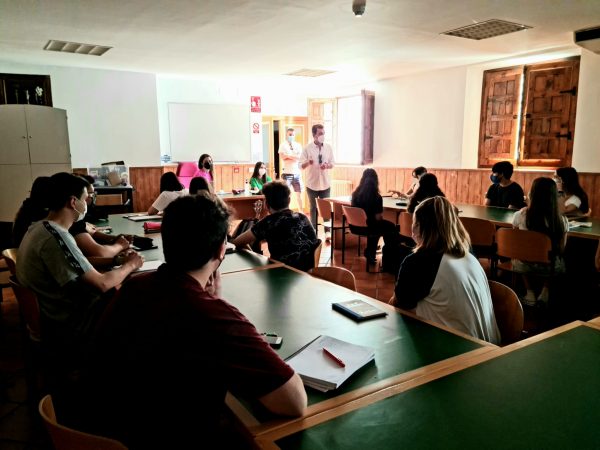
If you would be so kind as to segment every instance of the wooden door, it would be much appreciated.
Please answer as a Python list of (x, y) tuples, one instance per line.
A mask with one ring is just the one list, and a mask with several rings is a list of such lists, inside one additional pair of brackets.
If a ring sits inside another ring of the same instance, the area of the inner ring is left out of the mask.
[(506, 160), (516, 163), (516, 148), (518, 125), (518, 112), (521, 78), (523, 69), (519, 67), (514, 68), (484, 72), (479, 148), (479, 167), (490, 167), (498, 161)]
[(523, 124), (521, 165), (530, 166), (570, 166), (572, 157), (579, 69), (579, 58), (575, 58), (546, 64), (540, 64), (526, 68), (525, 73), (526, 93)]

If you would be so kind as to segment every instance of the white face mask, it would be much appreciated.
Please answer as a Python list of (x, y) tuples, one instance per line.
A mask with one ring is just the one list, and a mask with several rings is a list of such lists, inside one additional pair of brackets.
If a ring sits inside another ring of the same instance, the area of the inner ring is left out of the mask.
[(266, 169), (260, 168), (258, 172), (261, 177), (265, 175), (266, 171)]
[(317, 141), (321, 144), (325, 143), (324, 142), (324, 135), (321, 135), (317, 137)]
[(75, 207), (74, 206), (75, 211), (79, 214), (77, 219), (76, 220), (76, 221), (80, 221), (83, 220), (87, 212), (87, 204), (86, 202), (79, 199), (76, 199), (76, 202), (79, 202), (83, 204), (83, 212), (79, 211), (80, 210)]

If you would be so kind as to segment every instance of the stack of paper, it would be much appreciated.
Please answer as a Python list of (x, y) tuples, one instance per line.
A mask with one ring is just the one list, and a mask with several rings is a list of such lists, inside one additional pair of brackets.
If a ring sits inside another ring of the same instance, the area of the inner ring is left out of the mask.
[(582, 227), (588, 228), (592, 227), (592, 222), (586, 222), (574, 221), (570, 221), (569, 224), (569, 228), (573, 228)]
[(324, 392), (337, 388), (355, 372), (375, 358), (375, 352), (373, 348), (353, 344), (327, 336), (320, 336), (290, 357), (287, 362), (301, 377), (305, 385)]

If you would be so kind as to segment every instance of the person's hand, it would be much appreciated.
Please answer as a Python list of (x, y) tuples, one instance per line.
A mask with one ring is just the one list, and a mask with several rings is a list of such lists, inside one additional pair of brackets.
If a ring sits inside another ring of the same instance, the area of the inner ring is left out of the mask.
[(132, 271), (139, 269), (143, 265), (144, 261), (143, 256), (136, 252), (133, 251), (123, 254), (123, 263), (122, 265), (131, 267)]
[(92, 235), (97, 231), (97, 227), (94, 225), (90, 223), (86, 222), (85, 224), (86, 228), (86, 232)]
[(122, 250), (125, 250), (129, 248), (130, 246), (130, 242), (125, 236), (121, 235), (119, 236), (118, 236), (114, 243), (122, 248)]
[(314, 161), (312, 160), (314, 159), (309, 159), (308, 161), (309, 165), (312, 165)]
[(221, 278), (220, 271), (216, 270), (210, 277), (206, 286), (206, 292), (215, 297), (220, 297), (221, 293)]
[(392, 305), (393, 306), (397, 305), (396, 304), (396, 298), (394, 293), (390, 299), (389, 298), (388, 304)]

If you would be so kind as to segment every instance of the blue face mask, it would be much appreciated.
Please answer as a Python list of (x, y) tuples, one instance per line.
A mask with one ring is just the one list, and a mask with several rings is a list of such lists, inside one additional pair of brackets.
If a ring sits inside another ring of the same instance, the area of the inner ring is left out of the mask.
[(294, 142), (294, 136), (287, 136), (288, 143), (289, 141), (290, 143)]
[(500, 177), (492, 174), (491, 176), (490, 174), (490, 179), (493, 184), (498, 184), (500, 181)]

